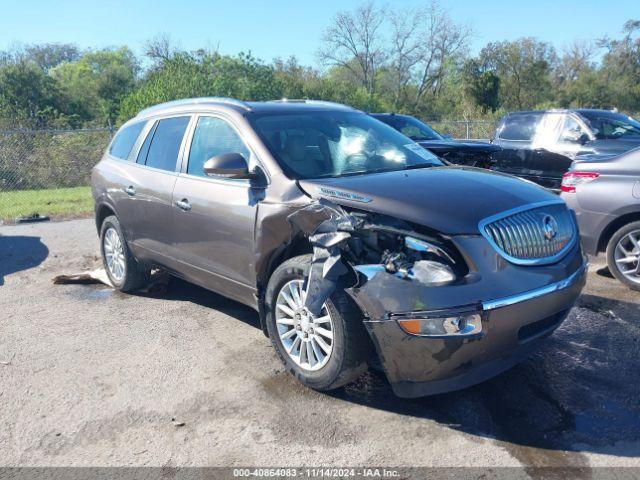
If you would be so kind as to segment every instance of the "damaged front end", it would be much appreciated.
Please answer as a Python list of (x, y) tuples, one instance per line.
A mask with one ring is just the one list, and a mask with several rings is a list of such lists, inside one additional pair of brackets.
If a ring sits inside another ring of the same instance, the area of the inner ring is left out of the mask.
[(436, 394), (466, 387), (496, 375), (524, 359), (542, 339), (558, 327), (576, 300), (585, 281), (585, 265), (579, 244), (574, 245), (566, 256), (552, 265), (529, 268), (511, 263), (502, 258), (484, 237), (476, 234), (447, 236), (415, 224), (376, 213), (344, 208), (322, 198), (288, 216), (294, 234), (307, 236), (313, 248), (312, 264), (306, 287), (305, 307), (314, 315), (318, 315), (324, 303), (338, 287), (344, 288), (363, 312), (363, 322), (374, 344), (381, 363), (395, 393), (403, 398)]
[(312, 263), (306, 289), (305, 307), (314, 315), (318, 315), (324, 303), (336, 288), (340, 278), (351, 273), (352, 281), (348, 290), (353, 295), (353, 289), (357, 289), (383, 272), (402, 280), (428, 286), (447, 285), (468, 272), (460, 256), (450, 252), (440, 239), (414, 231), (409, 223), (382, 215), (352, 210), (348, 212), (340, 206), (325, 199), (321, 199), (289, 215), (288, 219), (293, 228), (293, 236), (301, 234), (307, 237), (313, 248)]

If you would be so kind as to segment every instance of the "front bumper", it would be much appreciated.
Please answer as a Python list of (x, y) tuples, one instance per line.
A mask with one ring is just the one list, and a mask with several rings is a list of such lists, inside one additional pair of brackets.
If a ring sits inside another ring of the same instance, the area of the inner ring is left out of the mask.
[[(503, 372), (527, 357), (541, 341), (560, 325), (577, 299), (586, 280), (586, 263), (578, 245), (556, 265), (544, 267), (517, 267), (504, 264), (500, 258), (490, 255), (484, 256), (485, 264), (476, 264), (467, 283), (442, 287), (425, 287), (381, 273), (350, 293), (367, 315), (365, 325), (373, 341), (386, 374), (396, 395), (407, 398), (431, 395), (465, 388)], [(452, 315), (460, 312), (478, 313), (481, 319), (481, 329), (477, 329), (469, 335), (432, 336), (419, 336), (406, 333), (397, 322), (401, 319)], [(507, 294), (483, 297), (488, 292), (494, 292), (501, 280), (510, 282), (511, 288), (499, 288)], [(535, 283), (529, 276), (537, 277), (537, 285), (527, 288)]]

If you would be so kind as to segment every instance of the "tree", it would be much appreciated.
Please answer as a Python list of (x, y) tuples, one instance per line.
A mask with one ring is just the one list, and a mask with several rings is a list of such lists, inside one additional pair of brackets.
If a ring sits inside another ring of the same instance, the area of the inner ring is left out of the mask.
[(32, 62), (23, 60), (0, 67), (0, 109), (2, 115), (14, 119), (14, 124), (35, 125), (42, 125), (49, 118), (56, 115), (59, 109), (57, 85), (54, 80), (43, 72), (39, 66)]
[(640, 62), (640, 20), (629, 20), (623, 25), (623, 39), (614, 40), (606, 38), (600, 40), (599, 45), (607, 51), (603, 57), (600, 72), (613, 96), (616, 100), (616, 107), (632, 111), (640, 111)]
[(416, 69), (418, 70), (417, 87), (414, 103), (416, 109), (426, 93), (437, 94), (442, 85), (448, 62), (455, 61), (456, 57), (465, 55), (471, 33), (469, 27), (453, 22), (449, 15), (436, 2), (432, 2), (426, 9), (423, 14), (425, 26), (420, 33), (418, 41), (419, 46), (417, 56)]
[(72, 62), (78, 60), (81, 54), (77, 46), (72, 44), (58, 43), (46, 43), (44, 44), (30, 45), (24, 48), (25, 54), (29, 59), (37, 64), (42, 70), (46, 72), (60, 64), (66, 62)]
[(370, 2), (360, 6), (353, 12), (342, 11), (337, 14), (332, 23), (325, 31), (323, 37), (323, 44), (318, 54), (321, 61), (325, 66), (340, 67), (350, 72), (359, 85), (365, 88), (370, 95), (375, 92), (376, 73), (386, 57), (383, 47), (382, 28), (384, 17), (384, 10), (376, 7)]
[(65, 110), (73, 112), (84, 122), (95, 122), (101, 125), (113, 124), (117, 117), (120, 104), (123, 98), (133, 89), (139, 68), (137, 60), (133, 53), (126, 47), (115, 49), (107, 49), (85, 52), (79, 60), (60, 64), (51, 70), (51, 75), (59, 84), (63, 99), (67, 106)]
[(155, 66), (158, 67), (164, 62), (171, 60), (179, 51), (177, 47), (174, 43), (169, 34), (165, 33), (161, 33), (146, 42), (144, 46), (144, 54), (153, 61)]
[(555, 75), (560, 84), (568, 82), (572, 82), (577, 80), (582, 72), (593, 69), (595, 67), (593, 60), (596, 53), (596, 46), (592, 41), (580, 40), (575, 40), (563, 49), (562, 55), (556, 68)]
[(501, 104), (508, 109), (515, 110), (521, 110), (534, 107), (552, 99), (553, 94), (551, 86), (550, 75), (555, 65), (557, 59), (555, 49), (549, 44), (529, 37), (511, 41), (490, 43), (480, 51), (480, 61), (486, 69), (493, 71), (500, 79), (500, 90)]
[(205, 96), (217, 96), (232, 97), (244, 100), (269, 100), (282, 97), (282, 88), (275, 75), (273, 67), (266, 65), (249, 54), (243, 54), (233, 57), (216, 54), (207, 54), (183, 52), (177, 52), (172, 58), (164, 62), (157, 68), (149, 72), (136, 89), (129, 93), (123, 101), (120, 111), (120, 120), (125, 120), (132, 117), (141, 109), (159, 103), (182, 98)]
[(499, 97), (500, 79), (493, 71), (487, 70), (481, 62), (476, 59), (471, 59), (466, 61), (462, 70), (462, 78), (465, 92), (484, 113), (488, 111), (494, 112), (500, 107)]
[(390, 61), (389, 70), (391, 88), (393, 92), (394, 109), (398, 109), (407, 103), (409, 87), (414, 75), (414, 68), (420, 58), (420, 42), (418, 38), (419, 30), (424, 17), (421, 9), (412, 9), (407, 12), (391, 12), (389, 16), (391, 27), (391, 37), (389, 57)]

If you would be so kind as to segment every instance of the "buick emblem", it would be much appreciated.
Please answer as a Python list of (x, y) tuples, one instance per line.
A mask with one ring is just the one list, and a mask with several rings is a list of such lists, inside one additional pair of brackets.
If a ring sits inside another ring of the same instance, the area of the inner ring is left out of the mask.
[(544, 236), (549, 242), (557, 235), (559, 227), (556, 220), (553, 216), (549, 215), (545, 215), (542, 220), (542, 227)]

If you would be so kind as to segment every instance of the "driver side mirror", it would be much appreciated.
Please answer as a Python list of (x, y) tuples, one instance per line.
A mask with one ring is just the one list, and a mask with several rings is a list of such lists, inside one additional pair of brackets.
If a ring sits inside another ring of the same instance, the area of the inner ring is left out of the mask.
[(255, 174), (249, 171), (247, 161), (242, 154), (234, 152), (217, 155), (207, 160), (203, 165), (203, 169), (206, 176), (215, 177), (219, 177), (231, 179), (251, 179), (255, 177)]
[(562, 141), (573, 143), (578, 143), (583, 145), (589, 141), (589, 137), (588, 134), (583, 132), (579, 130), (569, 130), (564, 133), (562, 137)]
[(443, 139), (448, 140), (452, 140), (453, 138), (454, 137), (450, 134), (441, 134), (443, 138)]

